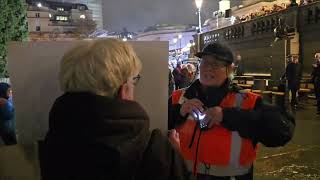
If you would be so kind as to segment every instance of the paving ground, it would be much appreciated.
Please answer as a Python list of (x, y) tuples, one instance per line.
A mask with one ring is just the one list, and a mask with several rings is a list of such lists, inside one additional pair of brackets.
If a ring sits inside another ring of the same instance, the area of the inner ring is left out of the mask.
[(284, 147), (278, 148), (266, 148), (261, 146), (255, 167), (255, 179), (260, 180), (278, 180), (282, 179), (287, 180), (320, 180), (320, 115), (316, 115), (315, 100), (308, 99), (300, 103), (300, 107), (294, 111), (290, 108), (288, 109), (296, 118), (296, 129), (294, 137), (292, 141)]

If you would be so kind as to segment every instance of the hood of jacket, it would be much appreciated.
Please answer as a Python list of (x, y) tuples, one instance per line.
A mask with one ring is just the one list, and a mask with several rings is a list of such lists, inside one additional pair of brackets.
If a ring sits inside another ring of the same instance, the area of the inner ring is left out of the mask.
[[(102, 163), (104, 167), (111, 166), (116, 170), (122, 169), (128, 171), (137, 165), (147, 144), (150, 137), (149, 126), (149, 119), (145, 111), (137, 102), (118, 99), (113, 99), (88, 93), (66, 93), (60, 97), (57, 98), (49, 114), (49, 130), (46, 137), (46, 144), (49, 145), (51, 155), (58, 155), (60, 157), (68, 158), (76, 153), (82, 153), (81, 158), (86, 161), (92, 164), (98, 163)], [(65, 147), (62, 149), (59, 147)]]

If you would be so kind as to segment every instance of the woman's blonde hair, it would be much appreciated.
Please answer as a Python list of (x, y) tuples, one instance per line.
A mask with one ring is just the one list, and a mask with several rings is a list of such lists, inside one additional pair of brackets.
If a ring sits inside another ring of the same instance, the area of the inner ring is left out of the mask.
[(141, 68), (141, 63), (139, 59), (131, 46), (125, 42), (115, 39), (103, 39), (105, 40), (86, 41), (80, 43), (64, 54), (60, 66), (60, 72), (59, 76), (61, 89), (65, 92), (90, 92), (98, 95), (112, 97), (112, 98), (116, 96), (121, 85), (127, 82), (128, 78), (132, 76), (136, 73), (140, 72)]

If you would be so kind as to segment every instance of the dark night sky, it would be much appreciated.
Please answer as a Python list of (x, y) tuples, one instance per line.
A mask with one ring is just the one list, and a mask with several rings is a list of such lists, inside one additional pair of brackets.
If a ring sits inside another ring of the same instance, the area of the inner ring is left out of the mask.
[[(196, 6), (195, 5), (194, 0), (103, 0), (103, 10), (104, 26), (106, 30), (116, 31), (120, 31), (125, 27), (130, 31), (134, 31), (143, 30), (145, 27), (150, 26), (157, 24), (197, 24)], [(210, 16), (211, 16), (213, 11), (218, 9), (218, 4), (219, 0), (204, 0), (202, 8), (203, 17), (202, 22)], [(231, 0), (231, 6), (235, 5), (240, 3), (240, 0)]]

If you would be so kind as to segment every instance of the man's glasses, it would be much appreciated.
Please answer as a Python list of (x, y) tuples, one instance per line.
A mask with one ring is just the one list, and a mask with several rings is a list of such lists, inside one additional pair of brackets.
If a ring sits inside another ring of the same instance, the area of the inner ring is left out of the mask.
[(141, 80), (141, 76), (139, 73), (138, 75), (132, 78), (134, 86), (135, 85), (136, 86), (139, 82), (140, 78)]

